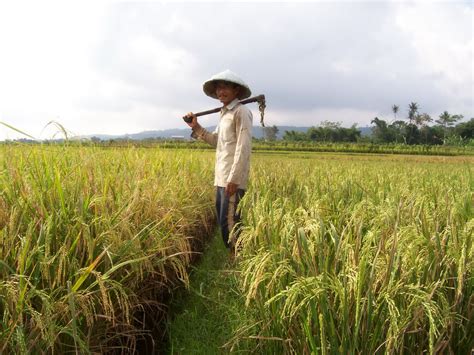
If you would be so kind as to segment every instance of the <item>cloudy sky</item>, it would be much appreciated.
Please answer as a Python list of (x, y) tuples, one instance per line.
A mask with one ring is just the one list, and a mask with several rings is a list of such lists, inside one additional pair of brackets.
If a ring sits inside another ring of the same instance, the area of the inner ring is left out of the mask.
[[(247, 82), (254, 94), (265, 94), (267, 98), (266, 124), (312, 126), (326, 120), (367, 126), (375, 116), (389, 120), (393, 119), (392, 104), (400, 105), (399, 117), (406, 117), (409, 102), (417, 102), (421, 110), (437, 118), (443, 110), (470, 118), (474, 116), (473, 6), (471, 1), (406, 1), (212, 2), (96, 1), (74, 2), (38, 1), (34, 2), (10, 1), (0, 3), (0, 120), (39, 138), (49, 138), (58, 130), (51, 126), (44, 128), (50, 121), (57, 121), (74, 134), (120, 134), (162, 129), (186, 127), (180, 117), (188, 111), (199, 111), (219, 106), (218, 102), (202, 94), (202, 83), (212, 75), (225, 69), (232, 69)], [(19, 137), (17, 133), (0, 125), (0, 139)], [(217, 123), (217, 115), (202, 118), (203, 126)], [(254, 103), (254, 124), (258, 124), (258, 112)]]

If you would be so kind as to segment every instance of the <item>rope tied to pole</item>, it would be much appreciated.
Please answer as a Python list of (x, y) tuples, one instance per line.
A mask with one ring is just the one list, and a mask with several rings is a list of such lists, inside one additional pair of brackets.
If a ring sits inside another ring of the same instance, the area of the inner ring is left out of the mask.
[(263, 128), (264, 126), (265, 128), (264, 118), (264, 114), (266, 106), (265, 97), (264, 95), (260, 95), (259, 97), (260, 97), (257, 101), (259, 106), (260, 118), (260, 122)]

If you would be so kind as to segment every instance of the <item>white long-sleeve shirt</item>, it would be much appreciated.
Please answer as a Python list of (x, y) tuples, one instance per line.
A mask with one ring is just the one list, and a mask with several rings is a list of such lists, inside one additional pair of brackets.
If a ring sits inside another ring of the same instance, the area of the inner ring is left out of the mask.
[(252, 132), (252, 123), (253, 117), (251, 111), (244, 105), (240, 104), (239, 100), (235, 99), (225, 107), (221, 108), (221, 115), (219, 123), (214, 132), (209, 132), (205, 129), (201, 127), (194, 130), (192, 134), (192, 138), (198, 138), (216, 147), (215, 177), (214, 186), (226, 187), (229, 182), (237, 184), (239, 189), (246, 189), (249, 175)]

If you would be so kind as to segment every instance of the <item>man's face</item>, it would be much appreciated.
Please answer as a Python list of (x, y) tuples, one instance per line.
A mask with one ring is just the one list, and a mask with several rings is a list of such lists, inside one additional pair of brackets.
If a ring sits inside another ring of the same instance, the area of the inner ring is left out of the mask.
[(236, 98), (238, 97), (240, 87), (231, 83), (222, 81), (221, 81), (216, 84), (216, 95), (219, 100), (226, 106)]

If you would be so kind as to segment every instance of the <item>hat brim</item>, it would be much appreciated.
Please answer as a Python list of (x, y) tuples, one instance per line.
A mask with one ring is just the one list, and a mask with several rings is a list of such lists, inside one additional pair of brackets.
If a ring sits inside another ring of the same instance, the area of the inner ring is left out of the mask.
[(220, 80), (210, 80), (206, 81), (203, 85), (203, 90), (206, 95), (215, 99), (219, 99), (218, 98), (216, 94), (216, 88), (217, 82), (221, 82), (223, 81), (238, 85), (240, 88), (239, 93), (237, 99), (242, 100), (251, 96), (251, 91), (249, 87), (245, 86), (240, 83), (232, 82), (233, 81), (218, 79)]

